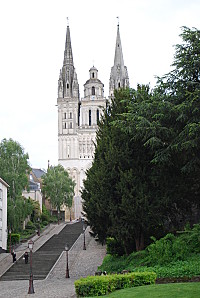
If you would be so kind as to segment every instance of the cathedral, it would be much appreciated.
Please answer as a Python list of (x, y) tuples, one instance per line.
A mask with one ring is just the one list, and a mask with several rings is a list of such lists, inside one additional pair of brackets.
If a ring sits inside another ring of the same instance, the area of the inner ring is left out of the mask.
[(109, 94), (107, 99), (104, 95), (104, 85), (98, 77), (98, 69), (92, 65), (89, 71), (89, 78), (84, 85), (84, 97), (80, 99), (79, 91), (79, 87), (77, 75), (74, 65), (69, 25), (67, 27), (63, 65), (59, 75), (58, 86), (58, 96), (57, 100), (58, 110), (58, 163), (62, 165), (68, 172), (70, 176), (76, 183), (74, 194), (73, 204), (69, 214), (69, 210), (65, 210), (65, 219), (69, 218), (76, 219), (82, 216), (82, 208), (81, 189), (83, 186), (83, 181), (86, 177), (86, 170), (90, 168), (94, 157), (96, 132), (98, 124), (104, 109), (109, 102), (109, 100), (114, 94), (114, 89), (124, 88), (129, 86), (129, 80), (127, 68), (124, 64), (122, 48), (119, 29), (119, 23), (117, 26), (117, 34), (115, 50), (114, 63), (111, 69), (109, 84)]

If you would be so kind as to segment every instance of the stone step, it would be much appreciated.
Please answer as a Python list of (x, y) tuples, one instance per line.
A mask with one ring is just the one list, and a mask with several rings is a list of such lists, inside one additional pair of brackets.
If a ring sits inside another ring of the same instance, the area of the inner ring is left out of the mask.
[[(67, 243), (69, 248), (71, 247), (82, 232), (82, 222), (78, 222), (70, 225), (66, 225), (59, 234), (53, 236), (36, 251), (32, 255), (32, 271), (35, 279), (44, 279), (47, 275), (65, 248), (65, 244)], [(29, 279), (30, 269), (30, 264), (25, 264), (23, 258), (20, 258), (1, 278), (1, 280), (16, 280)], [(30, 257), (29, 260), (30, 263)]]

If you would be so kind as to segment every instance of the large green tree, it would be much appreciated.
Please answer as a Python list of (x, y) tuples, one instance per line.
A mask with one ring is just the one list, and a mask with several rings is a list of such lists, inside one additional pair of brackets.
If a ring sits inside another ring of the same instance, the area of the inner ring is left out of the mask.
[(12, 200), (14, 200), (22, 195), (22, 191), (28, 186), (28, 173), (30, 173), (30, 167), (28, 161), (29, 157), (27, 153), (24, 153), (24, 150), (21, 145), (17, 142), (11, 139), (7, 140), (8, 139), (3, 139), (0, 144), (0, 176), (9, 184), (8, 195)]
[(159, 80), (157, 85), (151, 92), (148, 86), (138, 85), (137, 90), (121, 90), (115, 93), (115, 98), (106, 112), (97, 132), (97, 143), (94, 162), (92, 168), (88, 171), (83, 191), (84, 207), (89, 222), (95, 234), (102, 240), (109, 236), (113, 236), (118, 242), (122, 243), (127, 254), (133, 247), (133, 241), (137, 250), (142, 249), (148, 240), (150, 235), (158, 235), (166, 230), (180, 228), (180, 223), (191, 219), (193, 208), (198, 203), (200, 182), (199, 177), (200, 163), (199, 159), (200, 125), (200, 100), (199, 96), (200, 64), (200, 35), (198, 30), (184, 27), (181, 36), (184, 44), (177, 45), (173, 66), (174, 70)]
[(45, 194), (45, 196), (50, 198), (50, 201), (53, 207), (60, 211), (61, 206), (64, 204), (69, 208), (71, 208), (74, 191), (75, 183), (69, 176), (68, 172), (60, 165), (52, 167), (50, 167), (47, 171), (47, 172), (43, 177), (43, 185), (42, 189)]
[[(93, 165), (87, 173), (87, 178), (84, 184), (83, 196), (84, 202), (84, 210), (95, 234), (97, 234), (100, 239), (104, 239), (108, 236), (113, 236), (123, 247), (125, 252), (128, 253), (134, 249), (139, 250), (144, 248), (145, 240), (154, 233), (158, 234), (162, 229), (164, 223), (164, 219), (163, 215), (166, 203), (160, 200), (160, 194), (155, 192), (156, 188), (155, 180), (158, 175), (154, 166), (151, 162), (154, 153), (152, 149), (144, 145), (144, 132), (149, 133), (145, 129), (149, 123), (149, 119), (154, 113), (157, 108), (157, 103), (153, 100), (154, 96), (150, 91), (148, 86), (138, 86), (138, 90), (121, 90), (115, 93), (115, 97), (112, 101), (111, 105), (105, 113), (104, 117), (100, 124), (97, 134), (97, 143)], [(135, 112), (135, 117), (127, 127), (128, 120), (125, 120), (126, 115), (130, 115), (127, 109), (129, 104)], [(154, 148), (158, 146), (156, 138), (150, 140), (154, 144)]]

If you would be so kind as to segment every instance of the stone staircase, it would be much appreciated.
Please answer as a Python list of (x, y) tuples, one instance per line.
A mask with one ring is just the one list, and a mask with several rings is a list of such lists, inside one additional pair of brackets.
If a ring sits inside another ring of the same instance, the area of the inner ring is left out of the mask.
[[(78, 222), (76, 223), (67, 225), (62, 229), (60, 233), (53, 236), (35, 252), (32, 255), (32, 268), (33, 276), (34, 280), (40, 280), (45, 278), (59, 257), (63, 250), (65, 250), (65, 244), (67, 244), (70, 249), (79, 236), (83, 230), (83, 222)], [(26, 265), (22, 257), (0, 278), (0, 280), (4, 281), (13, 280), (25, 280), (29, 279), (30, 271), (30, 257), (29, 259), (29, 263)]]

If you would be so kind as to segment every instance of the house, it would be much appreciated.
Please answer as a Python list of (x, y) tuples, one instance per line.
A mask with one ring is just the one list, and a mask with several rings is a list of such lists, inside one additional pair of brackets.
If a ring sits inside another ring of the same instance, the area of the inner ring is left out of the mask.
[(41, 190), (42, 186), (42, 177), (45, 173), (46, 174), (44, 170), (40, 169), (32, 168), (32, 169), (29, 175), (29, 191), (25, 190), (23, 191), (22, 195), (27, 198), (29, 198), (29, 197), (33, 200), (38, 201), (40, 206), (40, 210), (42, 211), (43, 197)]
[(9, 186), (1, 177), (0, 180), (0, 253), (2, 252), (6, 252), (7, 248), (7, 232), (8, 234), (7, 225), (7, 190)]

